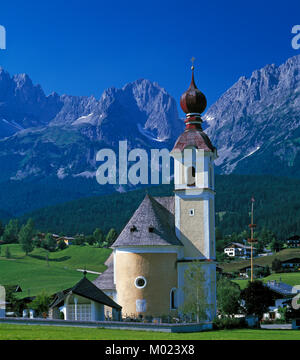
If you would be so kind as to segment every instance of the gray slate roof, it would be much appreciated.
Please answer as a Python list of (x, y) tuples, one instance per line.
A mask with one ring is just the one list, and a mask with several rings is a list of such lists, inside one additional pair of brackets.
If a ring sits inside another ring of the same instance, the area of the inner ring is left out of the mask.
[(285, 283), (274, 281), (268, 281), (266, 285), (269, 289), (281, 295), (288, 296), (292, 296), (296, 294), (294, 293), (293, 292), (293, 286), (290, 285)]
[[(147, 194), (142, 202), (130, 220), (112, 246), (112, 248), (127, 246), (184, 246), (177, 238), (175, 234), (174, 209), (174, 197), (154, 198)], [(153, 232), (149, 232), (149, 227), (153, 227)], [(137, 231), (130, 231), (134, 226)]]
[(228, 244), (223, 248), (229, 248), (233, 245), (237, 246), (237, 247), (242, 249), (246, 249), (250, 250), (251, 248), (251, 246), (245, 245), (240, 243), (232, 242)]
[(116, 303), (100, 289), (94, 284), (85, 277), (83, 277), (75, 286), (70, 289), (66, 290), (62, 292), (58, 293), (56, 298), (50, 306), (52, 308), (60, 305), (69, 293), (73, 293), (96, 302), (103, 304), (116, 309), (121, 309), (121, 306)]
[(113, 254), (111, 254), (104, 264), (109, 267), (105, 270), (101, 275), (99, 275), (97, 279), (93, 281), (93, 284), (97, 286), (99, 289), (104, 290), (115, 290), (114, 277), (113, 255)]

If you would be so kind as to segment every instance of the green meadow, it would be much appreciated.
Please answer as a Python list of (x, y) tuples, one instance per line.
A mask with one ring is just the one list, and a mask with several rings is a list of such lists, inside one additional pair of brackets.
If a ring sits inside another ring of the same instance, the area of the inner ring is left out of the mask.
[[(43, 249), (36, 249), (26, 257), (19, 244), (12, 244), (10, 245), (4, 245), (0, 246), (1, 250), (0, 263), (0, 284), (6, 285), (19, 284), (24, 291), (18, 295), (22, 297), (38, 295), (41, 291), (45, 291), (49, 294), (71, 287), (82, 278), (82, 273), (75, 269), (85, 269), (102, 273), (107, 267), (103, 264), (111, 252), (109, 249), (102, 249), (89, 246), (71, 246), (64, 250), (52, 253), (48, 253), (48, 262), (46, 259), (47, 252)], [(11, 258), (7, 259), (5, 256), (5, 247), (9, 247)], [(89, 280), (93, 280), (98, 276), (93, 274), (88, 274)]]
[[(265, 283), (271, 280), (281, 281), (282, 282), (293, 286), (298, 285), (300, 285), (300, 272), (296, 273), (279, 273), (277, 274), (275, 273), (265, 278), (261, 279)], [(250, 280), (232, 280), (235, 282), (239, 285), (241, 289), (244, 289), (247, 285), (249, 281)]]
[[(47, 250), (37, 248), (29, 255), (26, 257), (19, 244), (11, 244), (9, 245), (1, 245), (0, 262), (0, 284), (8, 285), (19, 284), (24, 291), (17, 296), (23, 297), (36, 295), (42, 291), (52, 294), (58, 291), (72, 286), (81, 279), (82, 273), (77, 271), (77, 269), (85, 269), (102, 273), (106, 268), (104, 263), (110, 254), (112, 250), (98, 248), (91, 246), (70, 246), (64, 250), (51, 253), (48, 253), (48, 261), (46, 260)], [(281, 281), (291, 285), (300, 285), (300, 272), (296, 273), (287, 273), (273, 274), (263, 279), (264, 282), (271, 280)], [(299, 254), (299, 250), (287, 249), (276, 255), (280, 258)], [(234, 280), (242, 289), (246, 287), (248, 280)], [(11, 254), (10, 260), (5, 257), (5, 250), (8, 246)], [(237, 267), (238, 261), (230, 264), (224, 264), (224, 267)], [(265, 257), (259, 261), (270, 262), (274, 257)], [(98, 276), (93, 274), (87, 274), (89, 280), (93, 280)], [(247, 264), (247, 261), (242, 262)]]
[(25, 325), (16, 325), (0, 324), (0, 340), (300, 340), (300, 331), (296, 330), (254, 330), (248, 329), (226, 330), (212, 331), (196, 333), (181, 334), (123, 330), (94, 329), (86, 328), (60, 327), (53, 326)]

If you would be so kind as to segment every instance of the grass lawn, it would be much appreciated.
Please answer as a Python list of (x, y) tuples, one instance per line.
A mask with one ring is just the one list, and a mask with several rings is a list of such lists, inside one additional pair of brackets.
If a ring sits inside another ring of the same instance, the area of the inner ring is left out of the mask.
[[(87, 270), (102, 272), (106, 269), (104, 262), (112, 251), (108, 249), (101, 249), (89, 246), (71, 246), (64, 250), (52, 253), (49, 253), (49, 262), (46, 261), (46, 251), (43, 249), (36, 249), (28, 256), (26, 257), (19, 244), (1, 245), (0, 268), (0, 284), (8, 285), (19, 284), (24, 292), (19, 294), (20, 297), (33, 296), (45, 290), (49, 295), (72, 286), (82, 278), (82, 273), (75, 270), (79, 268), (82, 269), (86, 266)], [(4, 257), (6, 247), (9, 247), (11, 255), (10, 260)], [(94, 280), (98, 275), (88, 274), (89, 280)]]
[[(267, 281), (272, 280), (280, 281), (287, 284), (294, 286), (295, 285), (300, 285), (300, 272), (296, 273), (277, 273), (279, 274), (274, 273), (267, 277), (262, 279), (261, 280), (266, 283)], [(235, 282), (239, 285), (241, 289), (244, 289), (247, 285), (249, 281), (248, 279), (244, 280), (232, 280)]]
[(0, 324), (0, 340), (88, 340), (300, 340), (300, 331), (296, 330), (254, 330), (248, 329), (226, 330), (184, 334), (165, 333), (161, 333), (137, 331), (118, 330), (98, 329), (64, 327), (46, 326), (39, 326)]

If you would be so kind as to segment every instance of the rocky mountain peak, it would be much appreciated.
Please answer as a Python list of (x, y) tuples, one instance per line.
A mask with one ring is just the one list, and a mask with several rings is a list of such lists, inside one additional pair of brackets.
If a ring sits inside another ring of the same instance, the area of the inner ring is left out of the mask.
[[(279, 66), (272, 64), (253, 72), (249, 78), (241, 77), (230, 89), (225, 92), (217, 102), (210, 107), (204, 117), (208, 127), (206, 131), (219, 151), (220, 156), (217, 163), (221, 171), (227, 173), (245, 171), (243, 163), (249, 164), (251, 160), (260, 156), (263, 158), (263, 151), (269, 151), (276, 144), (277, 149), (273, 151), (274, 159), (279, 162), (285, 162), (287, 167), (291, 165), (290, 156), (286, 154), (287, 149), (285, 141), (293, 138), (300, 125), (300, 55), (289, 59), (283, 64)], [(292, 151), (293, 163), (298, 154), (297, 145)], [(259, 164), (255, 164), (258, 171), (262, 171)], [(267, 172), (267, 163), (262, 166)]]

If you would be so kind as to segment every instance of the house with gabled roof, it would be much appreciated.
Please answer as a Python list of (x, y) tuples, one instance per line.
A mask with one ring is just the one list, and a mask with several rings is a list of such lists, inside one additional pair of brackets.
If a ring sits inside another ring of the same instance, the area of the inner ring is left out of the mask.
[(104, 313), (105, 306), (112, 309), (112, 316), (114, 320), (121, 320), (121, 307), (107, 295), (98, 287), (86, 278), (86, 274), (85, 272), (83, 278), (71, 288), (65, 290), (57, 293), (49, 307), (50, 311), (50, 317), (53, 319), (60, 319), (60, 312), (63, 312), (65, 320), (86, 321), (103, 321), (105, 318), (105, 311)]
[(291, 301), (300, 290), (295, 287), (280, 281), (270, 280), (264, 285), (272, 292), (274, 301), (273, 305), (269, 307), (269, 312), (264, 315), (264, 319), (269, 319), (273, 320), (282, 318), (278, 310), (281, 308), (285, 307), (289, 304), (291, 304)]

